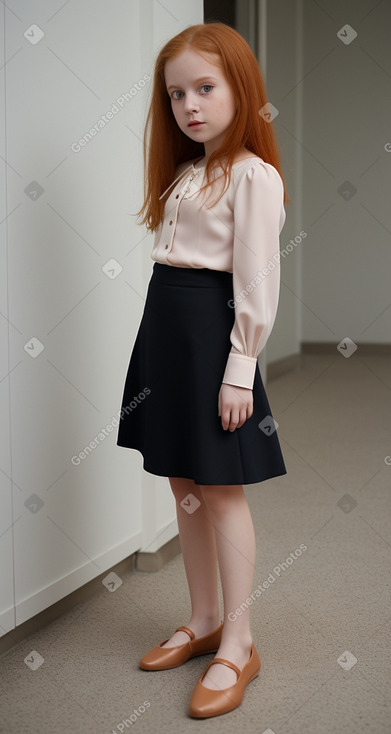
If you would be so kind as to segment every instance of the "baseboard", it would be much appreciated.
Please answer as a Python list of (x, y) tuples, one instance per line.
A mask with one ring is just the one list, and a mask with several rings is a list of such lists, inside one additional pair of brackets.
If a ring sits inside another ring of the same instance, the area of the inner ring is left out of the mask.
[[(369, 356), (391, 356), (391, 344), (385, 343), (364, 343), (355, 342), (357, 349), (357, 353)], [(338, 353), (337, 346), (343, 339), (339, 341), (331, 342), (321, 342), (317, 343), (311, 342), (301, 342), (301, 353), (309, 353), (318, 354), (331, 353)]]
[(154, 572), (160, 570), (165, 563), (173, 558), (177, 555), (182, 552), (179, 539), (179, 535), (177, 535), (172, 538), (164, 545), (155, 552), (142, 552), (138, 551), (135, 555), (135, 567), (138, 571), (149, 572)]
[(301, 355), (302, 354), (298, 353), (267, 364), (267, 382), (269, 383), (285, 374), (296, 370), (300, 368), (301, 360)]
[[(294, 371), (300, 368), (302, 364), (302, 354), (338, 354), (337, 345), (339, 342), (302, 342), (300, 352), (294, 354), (267, 364), (267, 382), (270, 382), (289, 372)], [(357, 353), (367, 356), (391, 356), (391, 344), (369, 343), (357, 343)]]
[(29, 636), (61, 616), (81, 602), (91, 599), (96, 593), (102, 589), (102, 580), (112, 571), (122, 578), (129, 573), (137, 571), (157, 571), (169, 560), (175, 557), (181, 550), (179, 536), (176, 535), (155, 553), (136, 552), (116, 564), (85, 584), (64, 597), (8, 632), (0, 638), (0, 656), (15, 648)]

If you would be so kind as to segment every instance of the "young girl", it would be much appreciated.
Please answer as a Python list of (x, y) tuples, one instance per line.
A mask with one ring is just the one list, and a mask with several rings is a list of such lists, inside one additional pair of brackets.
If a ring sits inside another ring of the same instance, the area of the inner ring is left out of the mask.
[[(250, 610), (255, 561), (255, 540), (253, 524), (243, 487), (287, 473), (257, 361), (272, 329), (278, 305), (280, 279), (279, 236), (285, 221), (286, 194), (262, 76), (255, 56), (242, 36), (226, 24), (212, 22), (191, 26), (174, 37), (161, 49), (155, 64), (152, 98), (144, 134), (145, 194), (143, 222), (156, 234), (151, 257), (154, 263), (143, 315), (126, 375), (117, 445), (141, 451), (145, 471), (168, 478), (175, 498), (180, 541), (191, 600), (191, 616), (186, 625), (178, 627), (172, 637), (155, 646), (139, 662), (144, 670), (162, 670), (178, 666), (194, 656), (217, 652), (194, 687), (188, 714), (195, 717), (211, 717), (239, 707), (247, 684), (258, 675), (261, 663), (250, 632)], [(224, 619), (220, 619), (217, 579), (218, 561), (224, 601)], [(138, 394), (137, 407), (125, 410)], [(215, 194), (213, 202), (204, 200), (205, 194)]]

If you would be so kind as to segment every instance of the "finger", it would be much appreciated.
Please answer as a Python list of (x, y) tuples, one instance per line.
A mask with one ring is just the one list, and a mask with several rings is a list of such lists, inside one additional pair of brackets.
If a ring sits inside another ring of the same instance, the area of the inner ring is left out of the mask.
[(222, 429), (227, 430), (229, 426), (230, 422), (230, 409), (224, 408), (223, 406), (222, 411), (221, 417)]
[(231, 418), (229, 428), (229, 429), (232, 433), (236, 428), (238, 424), (239, 420), (239, 411), (236, 407), (231, 410)]
[(237, 424), (237, 428), (239, 428), (244, 424), (248, 417), (246, 408), (242, 408), (240, 412), (240, 416), (238, 426)]

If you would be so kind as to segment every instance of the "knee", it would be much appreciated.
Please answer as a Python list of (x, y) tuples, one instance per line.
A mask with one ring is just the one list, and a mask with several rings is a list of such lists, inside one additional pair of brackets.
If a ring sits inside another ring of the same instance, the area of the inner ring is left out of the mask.
[(211, 512), (215, 515), (220, 516), (231, 510), (234, 505), (242, 500), (244, 495), (243, 488), (241, 485), (203, 485), (201, 488), (202, 497), (207, 508)]
[(192, 494), (201, 502), (202, 498), (200, 488), (193, 480), (186, 478), (173, 477), (169, 477), (169, 482), (173, 493), (175, 498), (180, 503), (187, 495)]

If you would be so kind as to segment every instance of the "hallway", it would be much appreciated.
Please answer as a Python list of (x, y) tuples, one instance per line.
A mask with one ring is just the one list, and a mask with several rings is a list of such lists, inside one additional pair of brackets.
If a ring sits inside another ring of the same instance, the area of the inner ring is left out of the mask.
[[(389, 357), (361, 355), (359, 348), (348, 360), (339, 353), (303, 354), (301, 367), (268, 383), (267, 392), (278, 429), (288, 475), (259, 484), (245, 487), (258, 539), (255, 584), (251, 611), (253, 640), (261, 658), (261, 674), (249, 684), (240, 707), (227, 715), (201, 721), (188, 717), (187, 707), (194, 685), (213, 655), (193, 658), (178, 669), (156, 672), (141, 671), (137, 662), (147, 650), (170, 636), (177, 626), (188, 623), (190, 608), (182, 557), (178, 554), (156, 574), (129, 570), (120, 574), (122, 583), (111, 594), (103, 584), (96, 594), (1, 655), (1, 730), (10, 734), (79, 734), (108, 734), (127, 731), (134, 725), (137, 732), (239, 732), (253, 734), (358, 734), (369, 730), (375, 734), (388, 734), (390, 717), (390, 556), (390, 457), (391, 373)], [(35, 670), (29, 654), (36, 651), (44, 660)]]

